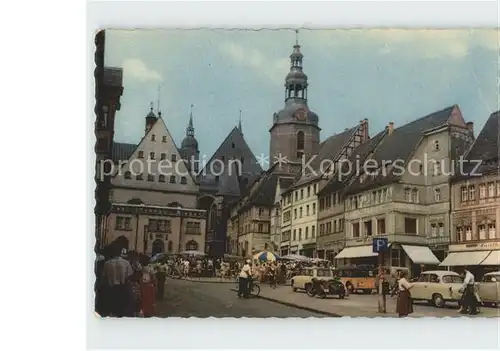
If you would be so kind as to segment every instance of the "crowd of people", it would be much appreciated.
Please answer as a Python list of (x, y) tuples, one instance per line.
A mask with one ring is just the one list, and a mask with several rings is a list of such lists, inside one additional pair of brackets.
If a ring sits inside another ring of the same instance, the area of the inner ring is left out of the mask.
[(112, 244), (107, 249), (106, 255), (99, 255), (95, 267), (96, 280), (95, 285), (95, 310), (100, 316), (127, 317), (153, 317), (157, 300), (163, 298), (165, 281), (167, 272), (161, 267), (154, 269), (149, 264), (149, 257), (140, 255), (133, 251), (127, 251), (117, 244)]

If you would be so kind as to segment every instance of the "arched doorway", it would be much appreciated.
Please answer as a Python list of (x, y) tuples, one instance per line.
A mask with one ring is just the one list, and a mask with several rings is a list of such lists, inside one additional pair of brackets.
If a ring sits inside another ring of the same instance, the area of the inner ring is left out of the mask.
[(153, 256), (159, 253), (163, 253), (165, 251), (165, 247), (164, 243), (161, 239), (157, 239), (153, 242), (152, 247), (152, 256)]

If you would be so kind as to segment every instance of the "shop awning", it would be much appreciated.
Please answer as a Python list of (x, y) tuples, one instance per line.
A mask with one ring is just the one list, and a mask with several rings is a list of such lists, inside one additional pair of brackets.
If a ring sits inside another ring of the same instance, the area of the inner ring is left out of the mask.
[(500, 266), (500, 250), (494, 250), (496, 251), (491, 251), (489, 255), (479, 264), (481, 265), (496, 266)]
[(424, 246), (419, 246), (401, 245), (404, 250), (411, 260), (416, 264), (427, 264), (436, 265), (440, 263), (440, 262), (437, 258), (428, 247)]
[(485, 259), (490, 253), (490, 251), (468, 251), (464, 252), (451, 252), (439, 266), (465, 266), (472, 265), (470, 266), (478, 265), (485, 260)]
[(350, 258), (369, 257), (378, 256), (378, 254), (377, 253), (373, 253), (373, 249), (372, 245), (365, 245), (367, 246), (348, 247), (343, 249), (335, 258), (336, 259)]

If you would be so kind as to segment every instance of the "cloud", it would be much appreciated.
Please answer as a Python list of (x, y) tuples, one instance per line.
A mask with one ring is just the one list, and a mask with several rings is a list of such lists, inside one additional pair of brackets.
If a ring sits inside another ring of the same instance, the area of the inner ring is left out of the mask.
[(311, 40), (316, 44), (322, 44), (329, 47), (348, 47), (357, 46), (361, 47), (372, 46), (375, 52), (382, 55), (399, 54), (403, 57), (418, 59), (422, 58), (426, 59), (443, 58), (460, 59), (466, 57), (473, 47), (480, 47), (490, 50), (499, 51), (498, 29), (472, 29), (468, 30), (460, 29), (351, 29), (343, 30), (328, 30), (312, 31), (307, 34), (306, 42)]
[(137, 80), (141, 82), (159, 82), (164, 81), (160, 73), (146, 66), (146, 65), (142, 60), (134, 58), (129, 59), (124, 59), (123, 64), (124, 76), (127, 78), (131, 78)]
[(255, 49), (250, 49), (243, 46), (243, 45), (232, 42), (222, 42), (219, 47), (220, 51), (229, 56), (233, 61), (241, 66), (253, 69), (259, 74), (262, 79), (269, 80), (274, 84), (283, 82), (284, 78), (289, 67), (289, 62), (287, 58), (276, 59), (265, 55), (262, 51)]

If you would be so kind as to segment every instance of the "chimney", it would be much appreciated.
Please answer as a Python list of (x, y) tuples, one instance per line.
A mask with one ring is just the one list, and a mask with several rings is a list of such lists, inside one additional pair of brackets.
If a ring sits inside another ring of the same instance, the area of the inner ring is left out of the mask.
[(474, 135), (474, 129), (473, 131), (474, 124), (475, 123), (471, 121), (466, 123), (467, 128), (471, 134), (472, 135)]
[(392, 135), (394, 128), (394, 122), (389, 122), (388, 127), (388, 135)]

